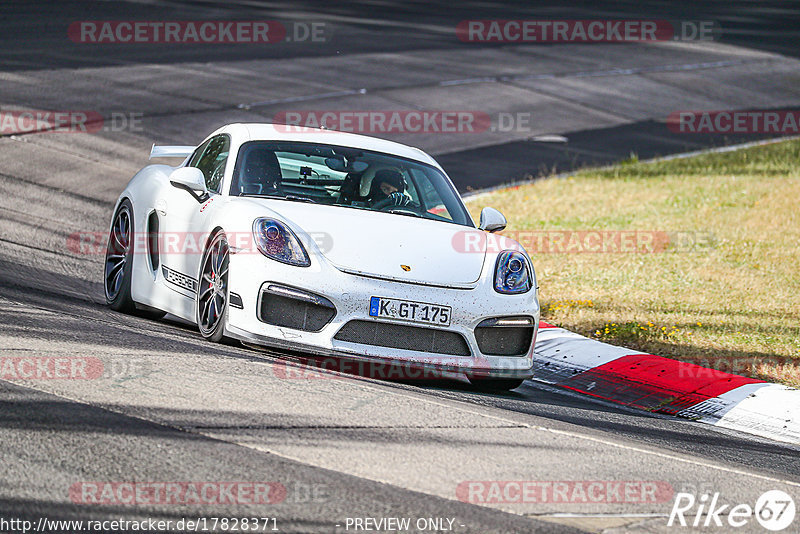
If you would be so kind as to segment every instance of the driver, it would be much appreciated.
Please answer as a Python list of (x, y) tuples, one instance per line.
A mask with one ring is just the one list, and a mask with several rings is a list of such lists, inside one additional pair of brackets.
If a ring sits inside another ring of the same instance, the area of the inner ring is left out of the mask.
[(376, 172), (372, 181), (369, 194), (367, 198), (373, 208), (380, 208), (392, 205), (397, 206), (406, 206), (411, 202), (410, 198), (405, 194), (406, 184), (405, 180), (400, 172), (390, 169), (383, 169)]

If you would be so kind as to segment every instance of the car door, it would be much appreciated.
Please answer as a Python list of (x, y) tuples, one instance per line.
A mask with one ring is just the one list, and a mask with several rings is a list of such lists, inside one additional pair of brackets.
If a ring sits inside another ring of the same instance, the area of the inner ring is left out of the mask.
[(161, 214), (163, 264), (166, 268), (165, 277), (171, 287), (189, 296), (193, 296), (196, 289), (196, 281), (207, 233), (207, 221), (215, 203), (219, 198), (222, 181), (228, 162), (230, 143), (230, 135), (220, 134), (210, 139), (198, 148), (188, 162), (187, 166), (198, 168), (203, 173), (209, 194), (200, 201), (187, 191), (179, 188), (169, 188)]

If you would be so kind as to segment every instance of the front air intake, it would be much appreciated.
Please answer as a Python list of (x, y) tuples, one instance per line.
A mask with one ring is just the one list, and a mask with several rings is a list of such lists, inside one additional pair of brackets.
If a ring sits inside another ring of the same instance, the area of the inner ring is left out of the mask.
[(259, 320), (271, 325), (312, 332), (317, 332), (323, 329), (336, 315), (336, 308), (328, 299), (305, 291), (285, 286), (271, 284), (261, 291), (258, 309), (258, 316)]
[(352, 320), (345, 324), (333, 338), (337, 340), (360, 344), (439, 354), (470, 356), (471, 352), (465, 339), (461, 334), (450, 331), (437, 329), (363, 320)]
[(528, 317), (506, 317), (483, 320), (475, 329), (475, 336), (480, 352), (486, 355), (499, 356), (526, 356), (533, 340), (534, 328), (533, 320)]

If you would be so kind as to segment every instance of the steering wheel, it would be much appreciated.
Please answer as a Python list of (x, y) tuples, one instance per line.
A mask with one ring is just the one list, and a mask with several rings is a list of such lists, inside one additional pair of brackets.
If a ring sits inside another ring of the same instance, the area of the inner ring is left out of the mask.
[(402, 193), (393, 193), (392, 195), (378, 202), (372, 206), (372, 210), (385, 211), (387, 212), (392, 211), (401, 211), (419, 213), (420, 207), (409, 199), (403, 195), (409, 201), (404, 204), (397, 204), (392, 196), (393, 195), (402, 195)]

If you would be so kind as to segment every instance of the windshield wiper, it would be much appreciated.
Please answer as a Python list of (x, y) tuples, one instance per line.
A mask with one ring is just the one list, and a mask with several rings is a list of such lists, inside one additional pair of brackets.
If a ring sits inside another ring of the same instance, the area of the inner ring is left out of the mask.
[(310, 197), (293, 195), (286, 195), (285, 197), (281, 197), (287, 200), (299, 202), (303, 202), (316, 203), (316, 201)]

